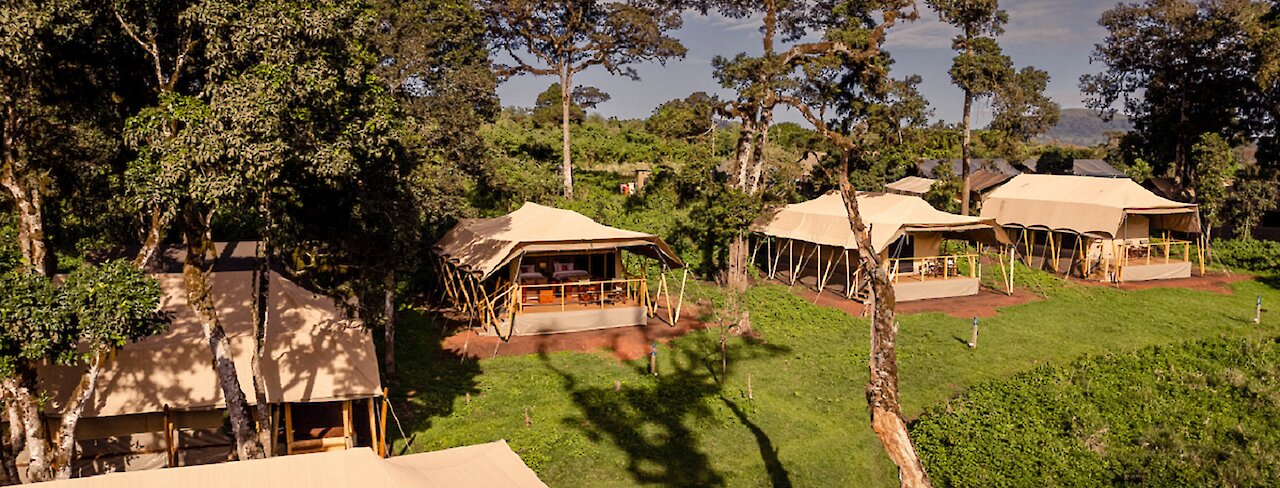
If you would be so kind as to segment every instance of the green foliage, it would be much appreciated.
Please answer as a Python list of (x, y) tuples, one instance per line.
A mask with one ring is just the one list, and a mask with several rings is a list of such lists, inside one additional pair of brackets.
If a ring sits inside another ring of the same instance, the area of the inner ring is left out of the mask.
[(1021, 144), (1049, 131), (1059, 120), (1060, 106), (1044, 94), (1049, 80), (1048, 72), (1030, 67), (1025, 67), (1018, 71), (1012, 72), (1004, 82), (995, 89), (993, 103), (994, 114), (989, 128), (1006, 134), (1014, 141)]
[(1272, 241), (1263, 241), (1246, 238), (1245, 239), (1223, 240), (1225, 239), (1214, 240), (1212, 245), (1213, 259), (1219, 263), (1234, 268), (1264, 273), (1273, 273), (1280, 270), (1280, 243)]
[(1266, 178), (1259, 175), (1242, 173), (1237, 176), (1234, 185), (1234, 190), (1229, 199), (1229, 206), (1227, 210), (1228, 220), (1243, 239), (1252, 239), (1252, 231), (1257, 227), (1264, 213), (1275, 210), (1280, 202), (1280, 182), (1273, 178)]
[(1099, 486), (1134, 483), (1156, 486), (1262, 486), (1280, 476), (1280, 437), (1274, 434), (1280, 426), (1280, 403), (1273, 394), (1280, 386), (1276, 364), (1280, 359), (1280, 340), (1248, 340), (1223, 338), (1181, 345), (1153, 347), (1134, 352), (1086, 358), (1065, 366), (1042, 366), (1008, 380), (985, 383), (967, 390), (962, 397), (931, 408), (911, 426), (912, 435), (933, 481), (941, 486)]
[(655, 109), (653, 113), (645, 122), (645, 130), (660, 137), (670, 139), (692, 139), (708, 133), (713, 129), (713, 116), (715, 107), (718, 103), (718, 99), (703, 92), (696, 92), (683, 99), (672, 100), (664, 103)]
[(936, 165), (932, 176), (936, 181), (922, 197), (935, 208), (942, 211), (957, 214), (960, 210), (959, 196), (963, 190), (962, 181), (954, 172), (951, 164), (945, 163)]
[(158, 283), (126, 261), (114, 260), (95, 266), (85, 266), (72, 272), (60, 286), (47, 278), (17, 270), (0, 274), (0, 375), (8, 376), (34, 372), (34, 364), (43, 360), (66, 365), (74, 365), (90, 352), (97, 349), (114, 350), (126, 344), (165, 331), (172, 317), (160, 311), (160, 292)]
[(1201, 135), (1198, 141), (1192, 148), (1192, 159), (1199, 175), (1195, 180), (1195, 193), (1197, 205), (1208, 225), (1215, 226), (1222, 224), (1224, 207), (1227, 196), (1227, 184), (1237, 171), (1237, 164), (1229, 143), (1217, 133), (1206, 133)]
[(1037, 173), (1043, 174), (1062, 175), (1071, 175), (1074, 171), (1075, 154), (1069, 149), (1057, 147), (1050, 147), (1039, 155), (1036, 167)]
[(1149, 180), (1153, 175), (1153, 170), (1150, 164), (1145, 160), (1141, 158), (1137, 158), (1130, 164), (1125, 167), (1124, 171), (1127, 176), (1134, 181), (1141, 184)]

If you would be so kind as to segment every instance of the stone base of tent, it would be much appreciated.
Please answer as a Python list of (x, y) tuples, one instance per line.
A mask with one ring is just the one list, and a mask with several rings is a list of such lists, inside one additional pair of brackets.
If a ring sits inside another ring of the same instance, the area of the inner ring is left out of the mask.
[(967, 296), (978, 294), (980, 286), (978, 278), (959, 277), (945, 279), (922, 281), (902, 281), (894, 284), (896, 301), (901, 302), (940, 298)]
[(1159, 280), (1168, 279), (1187, 278), (1191, 277), (1192, 267), (1192, 262), (1175, 262), (1161, 264), (1139, 265), (1131, 264), (1123, 267), (1121, 281), (1125, 282)]
[[(644, 306), (634, 305), (632, 306), (617, 306), (597, 309), (524, 313), (516, 316), (512, 335), (520, 336), (584, 331), (619, 327), (643, 325), (647, 323), (647, 314)], [(505, 333), (512, 325), (505, 321), (497, 328)], [(486, 330), (480, 335), (496, 335), (494, 330)]]

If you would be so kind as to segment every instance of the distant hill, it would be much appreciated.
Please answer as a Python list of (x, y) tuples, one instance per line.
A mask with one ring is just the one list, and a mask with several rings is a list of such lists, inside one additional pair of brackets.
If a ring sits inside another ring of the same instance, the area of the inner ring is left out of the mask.
[(1111, 121), (1106, 122), (1093, 111), (1089, 109), (1078, 108), (1062, 109), (1059, 122), (1045, 135), (1036, 139), (1040, 141), (1082, 146), (1091, 146), (1107, 142), (1106, 132), (1114, 131), (1127, 131), (1132, 129), (1132, 123), (1122, 114), (1117, 114)]

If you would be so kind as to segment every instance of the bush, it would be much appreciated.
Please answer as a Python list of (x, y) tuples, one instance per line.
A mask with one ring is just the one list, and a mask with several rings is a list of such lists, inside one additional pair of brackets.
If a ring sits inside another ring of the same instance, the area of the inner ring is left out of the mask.
[(1212, 249), (1213, 259), (1217, 262), (1233, 268), (1259, 272), (1272, 272), (1280, 270), (1280, 242), (1252, 240), (1232, 239), (1234, 240), (1214, 240)]
[(1150, 348), (1131, 353), (1087, 358), (1066, 366), (1042, 366), (1008, 380), (980, 384), (958, 398), (930, 409), (910, 426), (912, 435), (936, 486), (1098, 486), (1128, 484), (1159, 486), (1267, 486), (1280, 476), (1280, 367), (1280, 344), (1275, 340), (1216, 339), (1198, 342)]

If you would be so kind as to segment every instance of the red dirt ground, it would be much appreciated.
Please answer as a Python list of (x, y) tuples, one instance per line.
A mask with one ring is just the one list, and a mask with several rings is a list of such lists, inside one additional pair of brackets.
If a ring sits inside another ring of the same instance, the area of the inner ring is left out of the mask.
[[(642, 327), (621, 327), (590, 331), (512, 337), (507, 343), (495, 336), (482, 336), (469, 329), (455, 334), (445, 339), (442, 346), (446, 350), (458, 355), (479, 359), (487, 359), (496, 356), (509, 356), (546, 353), (561, 351), (577, 351), (584, 352), (608, 348), (618, 360), (633, 360), (648, 356), (654, 342), (665, 343), (672, 338), (683, 335), (692, 330), (708, 327), (699, 319), (700, 308), (695, 304), (685, 302), (675, 328), (656, 318), (650, 318), (647, 325)], [(658, 315), (665, 317), (666, 309), (659, 306)]]
[(1255, 276), (1245, 273), (1235, 273), (1227, 274), (1219, 272), (1210, 272), (1203, 275), (1197, 275), (1187, 278), (1122, 283), (1118, 285), (1096, 281), (1079, 279), (1074, 277), (1070, 280), (1076, 283), (1094, 286), (1104, 286), (1116, 288), (1123, 290), (1141, 290), (1157, 288), (1180, 288), (1224, 294), (1232, 293), (1231, 284), (1242, 281), (1252, 280)]
[[(902, 302), (897, 304), (897, 314), (909, 314), (929, 312), (941, 312), (957, 318), (988, 317), (996, 315), (998, 308), (1027, 303), (1042, 299), (1039, 296), (1022, 289), (1017, 289), (1012, 296), (988, 289), (983, 287), (978, 294), (970, 296)], [(836, 308), (858, 317), (863, 316), (865, 307), (861, 303), (830, 293), (823, 293), (819, 296), (811, 289), (794, 285), (790, 290), (803, 299), (820, 306)]]

